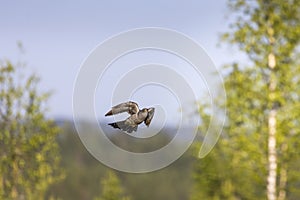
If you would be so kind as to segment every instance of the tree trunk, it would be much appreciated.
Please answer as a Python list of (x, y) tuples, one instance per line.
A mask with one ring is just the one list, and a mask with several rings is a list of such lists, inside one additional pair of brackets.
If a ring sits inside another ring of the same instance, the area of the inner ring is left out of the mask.
[[(268, 200), (276, 200), (276, 188), (277, 168), (277, 161), (276, 142), (277, 144), (276, 137), (276, 121), (277, 109), (274, 100), (276, 87), (277, 83), (275, 74), (274, 69), (276, 65), (276, 61), (275, 57), (273, 53), (268, 54), (268, 66), (271, 70), (269, 87), (270, 92), (269, 95), (269, 99), (271, 107), (268, 118), (268, 167), (267, 188), (267, 196)], [(271, 44), (273, 38), (271, 36)]]
[[(282, 163), (280, 169), (280, 174), (279, 185), (279, 189), (278, 200), (285, 200), (286, 198), (286, 193), (287, 177), (287, 167), (285, 163)], [(288, 146), (286, 143), (284, 143), (281, 148), (281, 150), (283, 154), (286, 153)]]
[(286, 166), (282, 166), (281, 170), (280, 171), (280, 178), (279, 189), (280, 187), (279, 193), (278, 200), (285, 200), (286, 198), (286, 192), (287, 176), (287, 171)]
[(277, 167), (277, 162), (276, 143), (276, 110), (274, 109), (273, 108), (270, 112), (269, 116), (269, 120), (268, 124), (269, 128), (268, 143), (268, 168), (269, 172), (267, 180), (267, 194), (268, 200), (276, 200), (276, 187)]

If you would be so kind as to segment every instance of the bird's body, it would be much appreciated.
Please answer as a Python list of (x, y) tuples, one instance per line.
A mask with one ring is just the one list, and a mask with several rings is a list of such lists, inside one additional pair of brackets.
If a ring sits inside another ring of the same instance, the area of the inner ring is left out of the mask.
[(128, 102), (119, 104), (113, 107), (110, 111), (105, 114), (105, 116), (110, 116), (116, 114), (123, 113), (121, 112), (126, 112), (131, 115), (126, 119), (127, 120), (116, 122), (111, 123), (107, 124), (110, 125), (114, 128), (117, 128), (130, 133), (134, 131), (137, 131), (138, 125), (142, 123), (143, 122), (148, 126), (149, 126), (153, 117), (155, 109), (153, 108), (144, 108), (140, 110), (137, 103), (130, 101)]

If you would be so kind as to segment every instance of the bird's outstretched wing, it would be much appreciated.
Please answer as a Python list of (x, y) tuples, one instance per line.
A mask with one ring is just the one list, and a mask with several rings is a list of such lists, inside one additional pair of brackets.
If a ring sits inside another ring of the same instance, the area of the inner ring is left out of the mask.
[(127, 120), (122, 121), (111, 123), (107, 124), (111, 126), (114, 128), (120, 129), (129, 133), (132, 133), (133, 131), (137, 131), (138, 125), (136, 124), (132, 124)]
[(122, 103), (117, 105), (113, 107), (111, 107), (113, 108), (104, 115), (107, 116), (108, 116), (124, 112), (128, 112), (131, 115), (136, 114), (139, 110), (138, 104), (134, 102), (130, 101), (128, 102)]
[(148, 126), (149, 126), (151, 122), (154, 115), (155, 109), (156, 108), (149, 108), (148, 110), (148, 114), (144, 121), (144, 123)]

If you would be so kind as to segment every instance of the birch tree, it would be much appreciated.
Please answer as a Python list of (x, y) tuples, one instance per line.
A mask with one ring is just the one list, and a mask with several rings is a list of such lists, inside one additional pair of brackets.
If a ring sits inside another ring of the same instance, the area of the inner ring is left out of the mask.
[[(268, 129), (267, 133), (260, 133), (268, 135), (267, 144), (267, 161), (268, 165), (267, 188), (267, 198), (271, 200), (280, 199), (285, 199), (286, 176), (286, 170), (284, 164), (281, 165), (280, 174), (278, 174), (278, 168), (279, 160), (277, 152), (281, 149), (281, 151), (286, 151), (286, 142), (283, 140), (280, 145), (277, 140), (280, 136), (284, 137), (288, 136), (288, 129), (282, 132), (279, 130), (280, 122), (277, 120), (286, 120), (279, 115), (286, 111), (287, 107), (296, 106), (292, 100), (296, 94), (297, 88), (292, 87), (299, 77), (299, 73), (290, 73), (298, 70), (296, 57), (300, 36), (300, 17), (299, 13), (300, 9), (300, 5), (299, 1), (282, 1), (278, 0), (266, 1), (262, 0), (250, 1), (241, 0), (237, 1), (230, 1), (230, 5), (233, 10), (242, 14), (237, 17), (237, 21), (233, 25), (233, 32), (227, 35), (231, 44), (238, 44), (240, 50), (246, 53), (253, 64), (252, 68), (258, 68), (261, 72), (264, 82), (267, 87), (265, 93), (267, 96), (267, 106), (261, 111), (267, 113)], [(281, 181), (278, 184), (277, 179)]]
[[(216, 198), (237, 199), (256, 199), (283, 200), (289, 197), (300, 198), (294, 187), (299, 181), (297, 171), (293, 163), (299, 163), (299, 156), (295, 152), (295, 148), (299, 146), (300, 122), (300, 97), (299, 82), (300, 78), (299, 51), (300, 29), (300, 1), (294, 0), (283, 1), (279, 0), (255, 0), (251, 1), (241, 0), (229, 0), (229, 6), (233, 14), (233, 19), (230, 25), (231, 31), (224, 35), (224, 40), (235, 46), (247, 56), (247, 60), (239, 63), (239, 59), (226, 67), (225, 84), (228, 99), (226, 104), (219, 106), (226, 106), (228, 111), (228, 122), (224, 128), (224, 132), (215, 151), (213, 156), (222, 158), (223, 164), (215, 160), (213, 165), (221, 165), (227, 167), (229, 175), (218, 179), (217, 188), (222, 186), (226, 188), (222, 194), (216, 192)], [(245, 182), (250, 183), (248, 188), (244, 187)], [(217, 149), (222, 149), (225, 155)], [(247, 180), (241, 181), (245, 176)], [(204, 166), (201, 171), (205, 172)], [(261, 191), (262, 186), (266, 188)], [(254, 194), (249, 194), (249, 190)]]

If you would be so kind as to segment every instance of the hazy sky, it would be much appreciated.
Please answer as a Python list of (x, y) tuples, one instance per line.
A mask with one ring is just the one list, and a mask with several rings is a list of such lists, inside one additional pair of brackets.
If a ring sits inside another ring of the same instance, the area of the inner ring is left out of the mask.
[[(32, 0), (20, 1), (13, 0), (7, 1), (2, 0), (0, 8), (0, 58), (7, 58), (13, 61), (22, 60), (28, 62), (28, 67), (38, 74), (42, 79), (41, 86), (43, 90), (52, 89), (54, 93), (49, 102), (50, 111), (49, 115), (56, 117), (72, 117), (72, 95), (74, 82), (80, 66), (92, 49), (109, 37), (123, 31), (135, 28), (150, 27), (159, 27), (171, 29), (181, 32), (192, 38), (202, 46), (218, 67), (230, 60), (232, 54), (225, 49), (218, 48), (219, 34), (227, 29), (228, 23), (225, 17), (228, 13), (225, 0), (194, 0), (190, 1), (158, 0), (147, 1), (141, 0), (113, 1), (103, 1), (99, 0), (89, 1), (61, 1), (57, 0), (49, 1)], [(20, 54), (16, 45), (18, 41), (22, 42), (25, 50), (24, 56)]]

